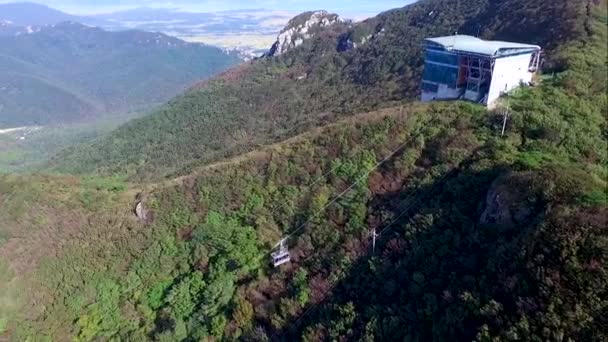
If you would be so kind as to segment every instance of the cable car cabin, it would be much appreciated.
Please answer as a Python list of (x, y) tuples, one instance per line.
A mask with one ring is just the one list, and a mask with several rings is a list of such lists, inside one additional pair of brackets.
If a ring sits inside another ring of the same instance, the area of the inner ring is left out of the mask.
[(286, 243), (286, 239), (282, 239), (274, 248), (278, 247), (280, 248), (276, 251), (271, 253), (271, 263), (272, 261), (274, 267), (277, 267), (289, 262), (290, 262), (290, 257), (288, 249)]
[(489, 41), (466, 35), (455, 35), (433, 38), (429, 38), (425, 40), (426, 53), (425, 58), (425, 65), (421, 89), (421, 100), (425, 102), (439, 100), (449, 100), (464, 99), (483, 104), (492, 109), (501, 95), (518, 87), (522, 84), (529, 84), (539, 69), (541, 60), (541, 46), (501, 41)]
[(274, 267), (278, 267), (286, 263), (290, 262), (290, 256), (288, 252), (286, 251), (279, 251), (271, 253), (273, 265)]

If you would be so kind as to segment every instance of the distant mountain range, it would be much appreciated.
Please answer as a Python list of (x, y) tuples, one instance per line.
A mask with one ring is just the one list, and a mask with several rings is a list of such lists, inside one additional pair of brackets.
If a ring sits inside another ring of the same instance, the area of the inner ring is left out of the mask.
[(43, 5), (32, 3), (15, 3), (11, 4), (0, 4), (0, 23), (4, 22), (20, 26), (48, 25), (66, 21), (74, 21), (93, 26), (98, 26), (111, 31), (130, 29), (136, 29), (154, 32), (160, 32), (193, 42), (200, 42), (217, 46), (229, 50), (236, 50), (247, 56), (260, 55), (267, 46), (293, 15), (289, 13), (260, 9), (218, 12), (214, 13), (199, 13), (183, 12), (173, 9), (141, 8), (113, 13), (90, 16), (75, 16), (58, 11)]
[(71, 21), (48, 25), (53, 21), (67, 18), (59, 12), (28, 4), (19, 4), (37, 13), (29, 22), (17, 11), (6, 11), (18, 5), (1, 5), (0, 10), (3, 17), (0, 21), (0, 128), (70, 122), (78, 122), (109, 115), (145, 109), (168, 100), (196, 81), (213, 75), (239, 62), (236, 55), (226, 53), (218, 48), (189, 43), (163, 34), (132, 30), (117, 32), (110, 32)]
[(81, 21), (81, 17), (70, 15), (43, 5), (25, 2), (20, 2), (18, 3), (14, 3), (0, 4), (0, 23), (2, 22), (19, 26), (50, 25), (65, 21)]

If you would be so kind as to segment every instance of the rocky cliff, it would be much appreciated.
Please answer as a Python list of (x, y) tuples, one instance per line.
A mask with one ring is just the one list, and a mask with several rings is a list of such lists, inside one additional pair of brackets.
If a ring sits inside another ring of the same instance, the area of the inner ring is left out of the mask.
[(542, 206), (541, 196), (542, 190), (537, 175), (530, 173), (510, 173), (497, 179), (490, 187), (487, 193), (483, 211), (478, 222), (484, 224), (492, 224), (504, 228), (511, 228), (529, 221), (531, 217), (535, 216), (539, 213)]
[(269, 56), (269, 57), (281, 55), (290, 50), (301, 45), (305, 40), (311, 38), (319, 31), (323, 28), (342, 22), (342, 21), (337, 14), (329, 13), (326, 11), (313, 11), (303, 13), (291, 19), (285, 28), (279, 34), (276, 41), (265, 56)]

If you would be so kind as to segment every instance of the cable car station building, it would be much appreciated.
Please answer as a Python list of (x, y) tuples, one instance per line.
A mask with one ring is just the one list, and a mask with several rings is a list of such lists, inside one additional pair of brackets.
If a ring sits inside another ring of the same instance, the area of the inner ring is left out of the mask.
[(539, 69), (541, 50), (540, 46), (500, 41), (487, 41), (472, 36), (462, 35), (440, 37), (425, 39), (425, 45), (426, 49), (424, 73), (422, 83), (422, 101), (447, 100), (464, 99), (483, 104), (490, 108), (494, 107), (496, 100), (503, 94), (523, 84), (530, 84), (533, 76)]

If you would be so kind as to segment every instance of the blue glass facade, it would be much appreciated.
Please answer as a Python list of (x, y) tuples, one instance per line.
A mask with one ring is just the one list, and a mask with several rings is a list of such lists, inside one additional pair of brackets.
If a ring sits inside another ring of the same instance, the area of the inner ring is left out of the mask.
[(459, 62), (458, 55), (451, 53), (446, 53), (446, 52), (429, 49), (426, 52), (425, 60), (440, 63), (453, 65), (454, 66), (458, 66)]
[(445, 84), (455, 89), (458, 78), (458, 71), (459, 71), (457, 67), (445, 66), (427, 62), (425, 65), (425, 68), (423, 76), (423, 81), (435, 82), (436, 83)]
[[(459, 55), (443, 50), (427, 49), (425, 55), (425, 67), (423, 77), (423, 81), (440, 84), (444, 84), (451, 88), (455, 88), (458, 80), (459, 72)], [(423, 91), (434, 91), (427, 85), (425, 90), (423, 83)]]

